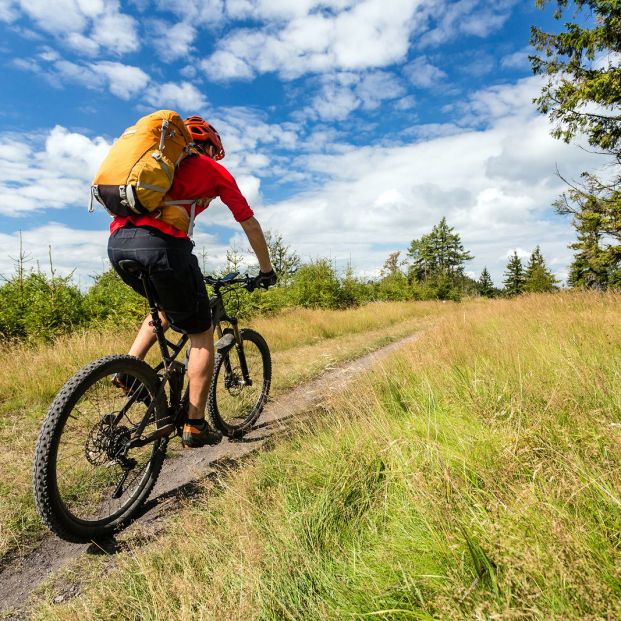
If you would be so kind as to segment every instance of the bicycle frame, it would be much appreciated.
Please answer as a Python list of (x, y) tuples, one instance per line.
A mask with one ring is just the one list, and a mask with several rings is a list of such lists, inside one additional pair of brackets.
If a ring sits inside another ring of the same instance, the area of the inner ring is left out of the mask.
[[(163, 359), (154, 369), (157, 374), (164, 369), (162, 381), (158, 390), (163, 392), (167, 382), (171, 387), (171, 401), (168, 405), (169, 416), (160, 421), (160, 428), (145, 438), (140, 438), (150, 419), (152, 406), (149, 406), (142, 420), (135, 429), (136, 436), (130, 443), (128, 449), (144, 445), (169, 435), (180, 423), (180, 408), (175, 412), (170, 412), (176, 401), (181, 405), (181, 394), (173, 394), (171, 378), (175, 372), (184, 372), (175, 367), (176, 358), (190, 339), (187, 334), (183, 334), (176, 344), (166, 338), (151, 285), (145, 273), (140, 272), (139, 276), (143, 284), (151, 315), (151, 321), (161, 355)], [(248, 279), (236, 279), (237, 273), (233, 273), (220, 280), (206, 279), (214, 288), (214, 294), (210, 299), (212, 318), (218, 340), (214, 348), (223, 355), (234, 345), (238, 352), (242, 376), (246, 385), (252, 385), (240, 335), (239, 326), (237, 317), (227, 314), (221, 290), (222, 287), (237, 284), (248, 285)], [(120, 420), (136, 399), (138, 394), (133, 394), (116, 417)], [(222, 321), (231, 324), (234, 340), (226, 339), (227, 335), (221, 325)], [(230, 361), (226, 356), (224, 363), (226, 375), (231, 375), (233, 371)]]

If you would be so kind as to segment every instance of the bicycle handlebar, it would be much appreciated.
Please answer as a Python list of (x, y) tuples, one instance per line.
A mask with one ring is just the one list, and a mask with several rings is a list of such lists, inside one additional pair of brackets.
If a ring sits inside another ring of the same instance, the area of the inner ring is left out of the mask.
[(218, 289), (222, 287), (237, 285), (241, 285), (249, 291), (253, 291), (255, 288), (255, 278), (248, 275), (238, 278), (239, 272), (233, 272), (221, 278), (216, 278), (209, 276), (203, 276), (206, 283)]

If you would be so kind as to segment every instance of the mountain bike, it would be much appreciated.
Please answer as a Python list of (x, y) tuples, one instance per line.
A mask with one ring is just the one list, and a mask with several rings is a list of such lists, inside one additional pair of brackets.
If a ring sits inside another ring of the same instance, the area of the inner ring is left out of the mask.
[[(34, 493), (37, 509), (45, 524), (58, 536), (68, 541), (85, 542), (107, 537), (127, 523), (149, 496), (161, 471), (169, 440), (182, 434), (188, 407), (188, 388), (185, 379), (187, 365), (177, 359), (190, 339), (183, 334), (175, 344), (166, 338), (149, 281), (141, 264), (131, 260), (121, 262), (121, 268), (141, 277), (150, 309), (151, 320), (162, 360), (154, 368), (144, 361), (129, 355), (109, 355), (88, 364), (67, 381), (56, 396), (48, 411), (41, 428), (36, 447), (33, 471)], [(240, 328), (237, 317), (226, 312), (225, 296), (240, 289), (253, 290), (254, 279), (235, 272), (221, 278), (204, 278), (213, 289), (210, 304), (216, 336), (214, 371), (208, 399), (207, 413), (213, 426), (230, 438), (239, 437), (251, 429), (261, 413), (268, 397), (271, 379), (271, 358), (267, 343), (259, 333), (248, 328)]]

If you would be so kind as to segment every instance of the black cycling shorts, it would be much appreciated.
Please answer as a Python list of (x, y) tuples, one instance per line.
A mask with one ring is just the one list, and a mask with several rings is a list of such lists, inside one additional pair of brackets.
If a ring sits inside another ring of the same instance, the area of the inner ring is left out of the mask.
[(202, 274), (196, 256), (192, 254), (193, 243), (187, 238), (176, 238), (149, 227), (136, 227), (132, 225), (127, 225), (113, 233), (110, 237), (108, 245), (108, 253), (112, 266), (126, 284), (145, 298), (144, 288), (139, 277), (127, 273), (119, 268), (118, 262), (125, 259), (135, 260), (147, 268), (158, 308), (164, 311), (172, 328), (183, 333), (194, 334), (206, 331), (211, 325), (211, 317), (209, 300)]

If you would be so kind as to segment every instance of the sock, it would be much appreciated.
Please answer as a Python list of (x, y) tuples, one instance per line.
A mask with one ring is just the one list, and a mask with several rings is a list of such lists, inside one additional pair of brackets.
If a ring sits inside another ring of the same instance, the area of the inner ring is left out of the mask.
[(187, 419), (185, 423), (194, 426), (199, 427), (199, 428), (204, 426), (206, 421), (204, 417), (203, 417), (199, 419)]

